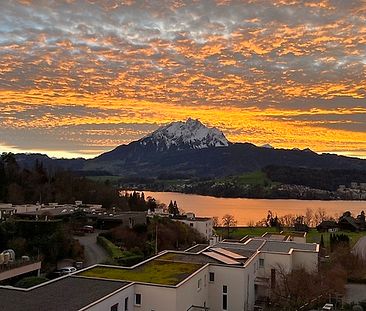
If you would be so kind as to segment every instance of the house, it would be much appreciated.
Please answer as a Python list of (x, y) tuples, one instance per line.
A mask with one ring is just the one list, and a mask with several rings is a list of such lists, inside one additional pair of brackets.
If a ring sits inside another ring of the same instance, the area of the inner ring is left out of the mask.
[(206, 310), (215, 311), (238, 310), (250, 311), (255, 309), (258, 303), (266, 299), (278, 280), (277, 275), (279, 269), (289, 272), (294, 269), (302, 267), (310, 271), (317, 271), (319, 244), (301, 243), (290, 241), (274, 240), (258, 237), (236, 242), (220, 242), (212, 246), (204, 245), (183, 251), (165, 251), (139, 264), (129, 268), (109, 265), (96, 265), (76, 272), (64, 277), (27, 289), (0, 287), (0, 300), (3, 309), (16, 311), (25, 310), (43, 310), (46, 305), (48, 310), (129, 311), (149, 311), (153, 310), (188, 311)]
[(125, 211), (127, 212), (111, 213), (100, 213), (101, 215), (95, 214), (97, 215), (88, 215), (88, 217), (96, 222), (96, 227), (103, 230), (112, 228), (117, 226), (121, 226), (132, 228), (136, 225), (141, 224), (146, 224), (147, 220), (147, 213), (142, 211), (143, 212), (133, 211)]
[(337, 222), (329, 220), (324, 220), (326, 221), (323, 221), (316, 227), (319, 232), (337, 232), (339, 230), (339, 226), (338, 226)]
[(189, 226), (195, 229), (203, 235), (206, 239), (206, 240), (210, 240), (213, 235), (213, 219), (209, 217), (196, 217), (194, 213), (186, 213), (185, 215), (181, 215), (175, 216), (171, 218), (173, 221), (178, 221), (184, 223)]
[(361, 223), (361, 221), (352, 217), (350, 212), (348, 211), (344, 213), (343, 214), (339, 219), (338, 224), (340, 230), (355, 231), (359, 231), (364, 229), (364, 224)]

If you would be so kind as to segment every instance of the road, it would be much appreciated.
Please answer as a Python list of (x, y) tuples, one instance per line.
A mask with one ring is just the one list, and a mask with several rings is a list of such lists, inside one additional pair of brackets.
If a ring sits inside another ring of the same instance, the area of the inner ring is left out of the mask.
[(97, 244), (97, 237), (100, 232), (95, 231), (97, 232), (91, 233), (86, 233), (85, 236), (79, 236), (73, 237), (78, 240), (79, 240), (80, 244), (84, 246), (85, 259), (84, 266), (85, 267), (89, 266), (106, 261), (108, 259), (108, 255), (102, 247)]
[(361, 237), (354, 246), (353, 249), (353, 253), (357, 254), (358, 255), (365, 261), (366, 261), (366, 236), (362, 237)]

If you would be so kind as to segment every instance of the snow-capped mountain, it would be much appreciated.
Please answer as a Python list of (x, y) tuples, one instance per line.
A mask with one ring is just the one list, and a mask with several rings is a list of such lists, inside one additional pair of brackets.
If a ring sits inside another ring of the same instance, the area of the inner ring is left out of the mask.
[(259, 147), (270, 149), (274, 149), (274, 147), (272, 145), (268, 144), (264, 144)]
[(158, 129), (151, 134), (143, 138), (139, 141), (140, 145), (148, 147), (149, 149), (153, 149), (157, 151), (174, 150), (197, 149), (202, 149), (212, 147), (227, 147), (230, 143), (222, 132), (216, 128), (210, 128), (203, 125), (200, 121), (189, 118), (186, 122), (180, 121), (171, 123)]

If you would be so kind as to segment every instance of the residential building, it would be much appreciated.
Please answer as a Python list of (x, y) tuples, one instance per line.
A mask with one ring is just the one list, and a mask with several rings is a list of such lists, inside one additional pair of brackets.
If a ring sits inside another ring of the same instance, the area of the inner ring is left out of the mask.
[(133, 267), (128, 268), (105, 265), (97, 265), (81, 270), (70, 275), (26, 290), (4, 287), (0, 288), (0, 299), (2, 307), (6, 310), (38, 310), (139, 311), (186, 311), (207, 310), (214, 311), (237, 310), (251, 311), (255, 309), (256, 304), (268, 297), (272, 286), (276, 286), (279, 270), (288, 272), (301, 267), (314, 272), (318, 269), (318, 259), (319, 245), (278, 239), (278, 237), (267, 236), (254, 238), (247, 237), (237, 242), (228, 242), (222, 241), (212, 246), (204, 245), (196, 246), (185, 251), (165, 251)]
[(206, 239), (206, 240), (210, 240), (212, 238), (213, 234), (213, 219), (209, 217), (196, 217), (194, 213), (185, 213), (187, 214), (171, 217), (172, 220), (181, 222), (195, 229), (203, 235)]

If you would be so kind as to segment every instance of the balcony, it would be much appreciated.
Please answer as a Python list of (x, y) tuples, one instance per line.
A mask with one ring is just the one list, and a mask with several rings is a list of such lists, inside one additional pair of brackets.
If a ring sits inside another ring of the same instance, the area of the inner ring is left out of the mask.
[(39, 270), (41, 269), (41, 261), (37, 260), (32, 260), (28, 261), (18, 261), (10, 262), (6, 264), (0, 265), (0, 281), (3, 281), (20, 275)]

